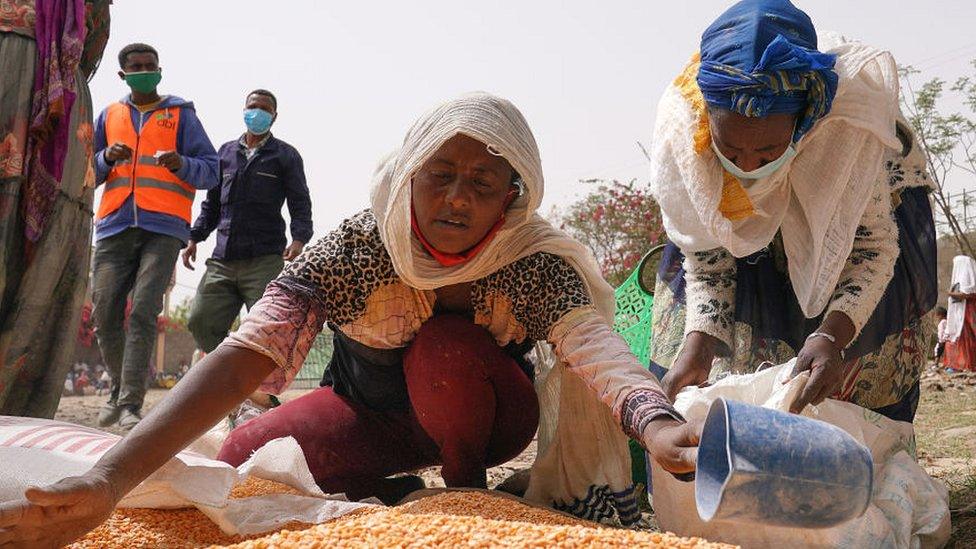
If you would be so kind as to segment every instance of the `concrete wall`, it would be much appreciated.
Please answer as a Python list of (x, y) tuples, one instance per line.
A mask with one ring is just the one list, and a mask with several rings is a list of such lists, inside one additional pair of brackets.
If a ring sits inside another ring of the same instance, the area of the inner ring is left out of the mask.
[[(187, 331), (182, 330), (167, 332), (165, 340), (164, 372), (173, 373), (178, 372), (182, 363), (190, 365), (192, 360), (192, 356), (196, 348), (196, 345), (191, 333)], [(156, 357), (154, 352), (152, 363), (156, 364)]]

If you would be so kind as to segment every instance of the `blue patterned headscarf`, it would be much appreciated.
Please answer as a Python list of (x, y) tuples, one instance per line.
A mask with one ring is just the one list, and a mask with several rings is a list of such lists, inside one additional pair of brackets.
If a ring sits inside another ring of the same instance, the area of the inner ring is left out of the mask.
[(810, 18), (787, 0), (743, 0), (733, 6), (719, 17), (703, 34), (700, 47), (701, 64), (697, 80), (707, 105), (733, 111), (749, 117), (761, 117), (778, 113), (799, 114), (793, 141), (798, 141), (821, 118), (829, 113), (839, 80), (833, 69), (837, 56), (817, 52), (817, 35)]

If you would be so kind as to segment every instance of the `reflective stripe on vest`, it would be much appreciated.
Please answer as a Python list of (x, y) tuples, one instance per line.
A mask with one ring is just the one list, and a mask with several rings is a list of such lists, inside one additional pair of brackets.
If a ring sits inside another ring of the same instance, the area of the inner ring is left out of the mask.
[[(182, 196), (192, 201), (195, 195), (194, 191), (187, 190), (180, 185), (165, 181), (161, 181), (150, 178), (136, 177), (136, 189), (144, 188), (157, 189), (164, 189)], [(132, 181), (131, 178), (118, 178), (109, 180), (105, 184), (105, 193), (116, 189), (123, 188), (131, 190)]]
[(177, 107), (161, 109), (139, 115), (146, 118), (139, 132), (134, 128), (128, 105), (116, 102), (106, 110), (105, 125), (106, 141), (110, 145), (121, 142), (129, 146), (133, 152), (132, 158), (115, 163), (107, 177), (97, 217), (101, 219), (119, 209), (131, 195), (135, 194), (135, 203), (140, 209), (173, 215), (190, 223), (195, 189), (166, 168), (157, 164), (156, 155), (164, 152), (175, 151), (181, 110)]

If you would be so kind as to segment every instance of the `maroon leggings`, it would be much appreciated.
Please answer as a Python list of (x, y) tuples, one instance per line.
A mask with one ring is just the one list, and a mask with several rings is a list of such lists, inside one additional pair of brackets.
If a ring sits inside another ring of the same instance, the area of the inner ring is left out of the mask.
[(248, 422), (231, 432), (216, 458), (237, 467), (269, 440), (292, 435), (302, 448), (313, 477), (326, 493), (345, 493), (352, 499), (388, 495), (391, 488), (385, 477), (434, 465), (443, 465), (441, 474), (448, 487), (486, 487), (486, 468), (513, 459), (531, 442), (539, 421), (539, 407), (532, 383), (516, 362), (501, 349), (486, 330), (457, 315), (439, 315), (424, 324), (405, 355), (403, 364), (411, 410), (402, 412), (379, 412), (334, 393), (331, 387), (323, 387), (280, 406)]

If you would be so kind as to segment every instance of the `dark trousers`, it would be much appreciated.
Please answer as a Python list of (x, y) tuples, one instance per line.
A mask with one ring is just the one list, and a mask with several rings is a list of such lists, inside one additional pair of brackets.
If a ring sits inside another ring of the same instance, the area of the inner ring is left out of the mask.
[(268, 283), (280, 274), (284, 264), (281, 254), (272, 254), (248, 259), (232, 260), (208, 259), (206, 272), (199, 284), (188, 321), (188, 327), (194, 337), (198, 348), (207, 353), (211, 352), (223, 341), (243, 305), (249, 309), (263, 294)]
[[(93, 319), (97, 340), (111, 380), (110, 403), (141, 409), (145, 395), (150, 361), (157, 334), (157, 318), (162, 310), (164, 294), (173, 274), (178, 254), (183, 245), (180, 239), (132, 227), (122, 233), (97, 241), (93, 269)], [(133, 296), (126, 329), (125, 314), (130, 291)]]
[(267, 441), (291, 435), (300, 443), (314, 478), (327, 493), (344, 493), (354, 501), (369, 496), (385, 497), (385, 476), (442, 464), (442, 475), (448, 487), (486, 487), (486, 468), (515, 458), (531, 441), (539, 423), (539, 406), (532, 383), (516, 362), (501, 350), (487, 331), (460, 317), (443, 314), (426, 322), (406, 353), (403, 364), (411, 407), (410, 411), (378, 411), (335, 394), (331, 387), (323, 387), (282, 405), (232, 430), (217, 457), (237, 467)]

